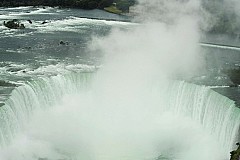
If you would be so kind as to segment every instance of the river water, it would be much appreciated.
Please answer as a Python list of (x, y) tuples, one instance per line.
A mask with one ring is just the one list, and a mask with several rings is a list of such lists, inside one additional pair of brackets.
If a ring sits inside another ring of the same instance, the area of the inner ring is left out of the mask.
[[(202, 35), (197, 45), (201, 51), (201, 70), (192, 76), (169, 76), (183, 66), (189, 67), (187, 57), (176, 60), (175, 50), (179, 49), (190, 53), (193, 49), (186, 46), (195, 46), (187, 41), (185, 46), (177, 36), (182, 34), (177, 32), (176, 36), (169, 33), (163, 28), (156, 30), (155, 24), (148, 26), (150, 30), (137, 29), (141, 24), (128, 22), (131, 18), (112, 14), (99, 10), (93, 10), (89, 11), (72, 9), (25, 7), (17, 8), (0, 8), (0, 21), (18, 19), (25, 25), (26, 29), (20, 30), (9, 29), (0, 25), (0, 98), (1, 102), (0, 119), (0, 142), (1, 146), (0, 155), (0, 160), (72, 160), (129, 159), (190, 160), (194, 159), (205, 160), (224, 160), (229, 159), (229, 153), (233, 148), (239, 137), (240, 112), (238, 107), (239, 87), (227, 87), (233, 84), (227, 75), (221, 72), (222, 69), (229, 69), (238, 68), (240, 64), (240, 51), (238, 47), (239, 38), (223, 35)], [(159, 51), (163, 53), (171, 53), (174, 57), (155, 54)], [(110, 51), (118, 56), (109, 55)], [(184, 47), (177, 45), (178, 41)], [(226, 46), (236, 46), (230, 49)], [(162, 35), (167, 38), (159, 39)], [(175, 44), (172, 39), (177, 39)], [(156, 67), (160, 63), (161, 68)], [(104, 58), (106, 53), (108, 58)], [(28, 20), (32, 21), (31, 25)]]

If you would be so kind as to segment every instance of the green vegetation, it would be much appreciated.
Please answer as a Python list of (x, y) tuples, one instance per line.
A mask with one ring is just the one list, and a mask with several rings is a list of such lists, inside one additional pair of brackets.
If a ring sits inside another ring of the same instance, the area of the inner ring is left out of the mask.
[(55, 6), (64, 7), (68, 7), (85, 9), (89, 9), (102, 8), (110, 6), (113, 2), (113, 0), (0, 0), (0, 6), (3, 7), (9, 7), (28, 6), (50, 6), (54, 7)]
[(115, 0), (112, 2), (114, 2), (111, 6), (103, 8), (105, 9), (103, 10), (105, 10), (112, 13), (119, 14), (130, 12), (129, 11), (130, 6), (132, 6), (137, 2), (134, 0)]
[(129, 12), (129, 7), (135, 4), (135, 2), (130, 0), (117, 0), (116, 2), (116, 6), (118, 9), (123, 11), (124, 12)]
[(115, 6), (112, 6), (104, 8), (105, 11), (116, 14), (120, 14), (123, 12), (120, 10)]
[(101, 9), (105, 9), (103, 8), (109, 7), (113, 5), (113, 3), (117, 3), (117, 6), (121, 9), (119, 10), (125, 11), (129, 9), (129, 5), (130, 6), (135, 3), (135, 0), (0, 0), (0, 7), (10, 7), (29, 6), (49, 6), (53, 7), (57, 6), (62, 7), (67, 7), (85, 9), (97, 9), (95, 8)]

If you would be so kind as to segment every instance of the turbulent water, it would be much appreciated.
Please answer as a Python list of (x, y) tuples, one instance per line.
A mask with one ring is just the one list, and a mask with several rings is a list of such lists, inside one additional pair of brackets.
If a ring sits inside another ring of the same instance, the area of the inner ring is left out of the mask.
[[(224, 160), (229, 159), (229, 152), (235, 148), (235, 144), (239, 139), (240, 111), (236, 106), (234, 101), (212, 90), (213, 86), (219, 85), (224, 86), (231, 84), (229, 78), (218, 72), (220, 68), (229, 68), (239, 65), (239, 51), (235, 49), (196, 44), (197, 48), (201, 46), (206, 54), (206, 67), (203, 75), (197, 75), (190, 80), (181, 76), (173, 77), (172, 74), (188, 68), (192, 66), (185, 64), (190, 62), (197, 66), (189, 54), (195, 51), (195, 39), (189, 34), (188, 40), (180, 40), (185, 33), (177, 28), (172, 32), (167, 30), (164, 25), (152, 24), (146, 24), (146, 29), (142, 30), (137, 24), (121, 21), (128, 21), (127, 17), (113, 15), (99, 10), (87, 11), (69, 9), (22, 7), (18, 8), (0, 8), (0, 17), (2, 21), (9, 19), (20, 19), (26, 26), (26, 30), (10, 30), (1, 25), (0, 30), (1, 39), (0, 54), (1, 61), (0, 75), (1, 85), (0, 89), (2, 104), (0, 111), (0, 160), (81, 160), (121, 159), (134, 160), (144, 159), (173, 160)], [(228, 59), (223, 58), (227, 53), (231, 53)], [(32, 19), (33, 24), (28, 24), (27, 19)], [(180, 58), (176, 50), (180, 53), (185, 58)], [(165, 56), (165, 51), (173, 56)], [(49, 23), (41, 24), (44, 20)], [(108, 58), (103, 58), (106, 53)], [(65, 44), (60, 44), (62, 40)]]

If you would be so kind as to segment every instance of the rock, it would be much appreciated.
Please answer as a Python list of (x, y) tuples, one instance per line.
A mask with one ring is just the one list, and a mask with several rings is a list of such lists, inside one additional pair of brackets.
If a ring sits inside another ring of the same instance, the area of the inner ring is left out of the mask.
[(49, 22), (43, 21), (42, 24), (45, 24)]
[(226, 70), (223, 70), (224, 75), (225, 73), (235, 85), (240, 85), (240, 77), (239, 79), (240, 75), (240, 68), (236, 69)]
[(24, 29), (25, 28), (24, 24), (20, 24), (19, 30), (20, 29)]
[(16, 87), (16, 85), (12, 83), (2, 80), (0, 80), (0, 86), (5, 87)]
[(235, 144), (239, 146), (238, 147), (236, 150), (230, 152), (231, 158), (230, 156), (230, 160), (239, 160), (240, 158), (240, 144), (238, 143)]
[(66, 43), (61, 40), (59, 44), (61, 45), (65, 45)]
[(3, 24), (5, 24), (3, 25), (11, 29), (24, 29), (25, 28), (24, 24), (20, 24), (20, 23), (17, 19), (13, 19), (13, 20), (5, 22), (5, 20)]
[(236, 84), (232, 84), (230, 85), (229, 86), (229, 87), (234, 88), (238, 87), (238, 85)]
[(59, 43), (61, 45), (69, 45), (69, 42), (67, 41), (65, 42), (61, 40)]
[(31, 49), (30, 45), (29, 47), (24, 47), (20, 49), (30, 50)]
[(26, 20), (31, 24), (32, 24), (32, 21), (30, 20)]

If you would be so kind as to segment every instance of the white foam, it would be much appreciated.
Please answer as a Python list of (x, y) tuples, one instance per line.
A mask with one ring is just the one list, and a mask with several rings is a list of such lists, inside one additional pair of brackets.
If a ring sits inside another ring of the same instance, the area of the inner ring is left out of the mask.
[(84, 18), (71, 16), (70, 18), (71, 18), (76, 21), (80, 21), (86, 23), (94, 23), (110, 25), (132, 25), (137, 23), (127, 22), (121, 21), (115, 20), (117, 21), (113, 20), (96, 19), (98, 18), (95, 19), (93, 18), (94, 19), (88, 18)]
[(47, 15), (52, 14), (56, 14), (52, 12), (49, 12), (54, 9), (50, 7), (46, 7), (48, 8), (43, 9), (45, 8), (37, 8), (37, 10), (35, 10), (27, 12), (14, 13), (8, 14), (11, 16), (18, 16), (27, 15), (42, 14), (49, 14)]
[(26, 72), (28, 74), (40, 76), (43, 75), (45, 76), (60, 75), (72, 72), (73, 71), (80, 72), (93, 71), (98, 67), (88, 65), (80, 64), (72, 65), (74, 64), (68, 65), (61, 63), (57, 63), (59, 64), (53, 65), (42, 66), (34, 70), (30, 70)]
[(223, 45), (217, 44), (212, 44), (204, 43), (200, 43), (201, 46), (207, 47), (218, 48), (223, 49), (236, 50), (240, 51), (240, 47), (230, 46)]
[(15, 7), (5, 8), (1, 8), (1, 10), (7, 10), (5, 11), (12, 10), (27, 10), (33, 7), (29, 6), (22, 6), (20, 7)]
[(87, 25), (93, 25), (91, 24), (98, 25), (115, 25), (119, 26), (124, 25), (135, 25), (132, 23), (128, 22), (112, 21), (104, 20), (100, 20), (84, 18), (72, 17), (72, 16), (62, 20), (49, 21), (48, 23), (44, 24), (42, 24), (42, 21), (36, 21), (36, 23), (28, 26), (31, 28), (39, 29), (37, 30), (41, 33), (46, 33), (60, 31), (76, 32), (80, 33), (85, 31), (83, 30), (90, 27)]

